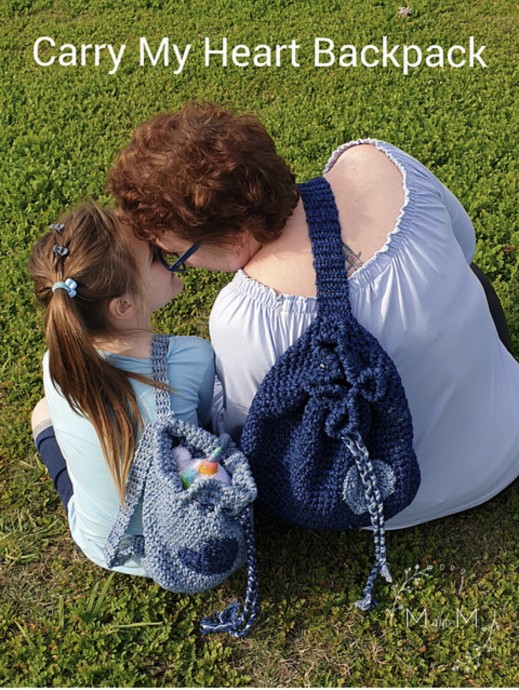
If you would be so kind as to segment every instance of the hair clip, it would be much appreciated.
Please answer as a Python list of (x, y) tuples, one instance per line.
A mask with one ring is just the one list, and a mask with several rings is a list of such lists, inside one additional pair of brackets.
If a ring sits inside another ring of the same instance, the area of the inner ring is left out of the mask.
[(50, 230), (59, 234), (62, 234), (63, 231), (65, 226), (61, 223), (55, 223), (50, 225)]
[(70, 253), (69, 252), (68, 248), (57, 244), (56, 243), (53, 247), (53, 251), (55, 255), (62, 258), (68, 255)]
[(64, 281), (58, 281), (53, 284), (52, 289), (53, 294), (59, 289), (63, 289), (66, 291), (70, 298), (74, 298), (77, 294), (77, 284), (75, 280), (69, 278)]

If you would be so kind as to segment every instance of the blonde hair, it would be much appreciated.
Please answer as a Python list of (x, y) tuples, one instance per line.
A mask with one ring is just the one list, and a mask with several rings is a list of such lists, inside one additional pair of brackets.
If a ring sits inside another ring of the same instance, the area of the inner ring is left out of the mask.
[[(107, 309), (109, 301), (125, 294), (138, 295), (140, 286), (139, 270), (130, 242), (130, 231), (123, 227), (113, 211), (107, 210), (92, 202), (76, 209), (57, 226), (60, 232), (52, 231), (41, 238), (33, 249), (29, 264), (37, 301), (46, 308), (45, 319), (45, 334), (49, 355), (49, 368), (51, 380), (59, 389), (73, 410), (89, 419), (97, 433), (107, 465), (115, 483), (121, 502), (124, 501), (126, 482), (135, 451), (137, 434), (142, 418), (129, 377), (152, 384), (146, 377), (124, 371), (110, 364), (94, 347), (93, 337), (110, 332)], [(54, 283), (71, 278), (77, 283), (76, 294), (73, 298), (63, 289), (52, 290)]]

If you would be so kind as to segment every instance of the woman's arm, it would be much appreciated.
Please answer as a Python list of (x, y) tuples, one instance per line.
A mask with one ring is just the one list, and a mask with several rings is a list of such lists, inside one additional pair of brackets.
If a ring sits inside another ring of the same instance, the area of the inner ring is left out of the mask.
[(466, 211), (458, 199), (445, 185), (435, 178), (435, 182), (441, 198), (446, 208), (450, 218), (454, 235), (462, 250), (468, 264), (472, 262), (475, 253), (476, 243), (475, 233), (473, 225)]

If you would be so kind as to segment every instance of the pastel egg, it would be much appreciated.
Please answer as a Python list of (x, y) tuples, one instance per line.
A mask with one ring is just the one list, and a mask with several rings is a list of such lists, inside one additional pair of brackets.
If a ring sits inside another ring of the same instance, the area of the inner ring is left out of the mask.
[(182, 485), (184, 489), (189, 488), (195, 479), (197, 474), (196, 470), (191, 468), (183, 471), (180, 473)]
[(215, 462), (204, 461), (200, 463), (198, 469), (198, 473), (206, 475), (215, 475), (218, 471), (219, 463)]

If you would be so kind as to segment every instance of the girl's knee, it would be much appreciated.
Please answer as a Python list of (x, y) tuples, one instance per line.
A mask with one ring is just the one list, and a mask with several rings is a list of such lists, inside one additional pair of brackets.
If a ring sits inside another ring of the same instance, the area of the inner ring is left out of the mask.
[(33, 433), (38, 427), (44, 427), (47, 421), (49, 426), (51, 423), (50, 414), (45, 396), (37, 403), (32, 412), (31, 419), (31, 425)]

